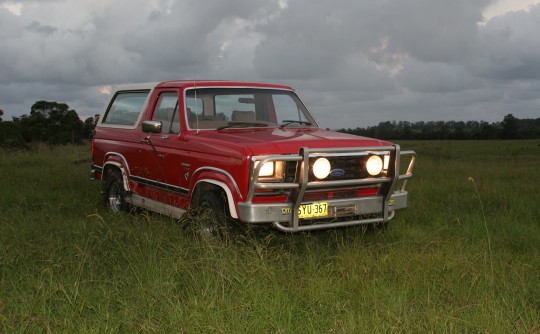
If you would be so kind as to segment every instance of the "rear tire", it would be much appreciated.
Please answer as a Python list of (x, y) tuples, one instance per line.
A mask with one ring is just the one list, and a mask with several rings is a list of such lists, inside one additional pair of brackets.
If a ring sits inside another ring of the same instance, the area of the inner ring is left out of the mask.
[(126, 193), (124, 187), (123, 183), (123, 179), (121, 175), (118, 171), (111, 171), (105, 180), (104, 195), (104, 201), (105, 205), (111, 209), (114, 213), (119, 213), (127, 210), (128, 205), (125, 200)]

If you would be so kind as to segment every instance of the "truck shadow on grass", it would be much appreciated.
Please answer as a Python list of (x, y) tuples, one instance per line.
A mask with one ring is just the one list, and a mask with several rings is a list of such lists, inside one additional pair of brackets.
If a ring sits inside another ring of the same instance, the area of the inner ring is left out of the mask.
[(216, 244), (233, 245), (231, 244), (244, 245), (252, 245), (274, 247), (280, 247), (286, 244), (290, 245), (303, 243), (307, 240), (314, 241), (322, 246), (327, 243), (333, 245), (337, 243), (343, 245), (357, 243), (362, 239), (366, 238), (371, 239), (382, 233), (386, 232), (388, 228), (388, 223), (372, 224), (308, 231), (293, 233), (288, 233), (277, 230), (272, 225), (268, 224), (255, 225), (251, 224), (241, 224), (227, 216), (221, 225), (221, 230), (216, 234), (209, 234), (205, 226), (208, 220), (215, 219), (212, 212), (201, 207), (195, 208), (191, 208), (177, 221), (182, 231), (206, 242)]

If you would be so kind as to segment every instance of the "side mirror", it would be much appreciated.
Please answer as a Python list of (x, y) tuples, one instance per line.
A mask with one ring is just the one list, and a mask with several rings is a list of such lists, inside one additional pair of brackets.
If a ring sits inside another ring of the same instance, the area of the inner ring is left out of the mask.
[(162, 125), (161, 121), (143, 121), (142, 126), (142, 131), (145, 133), (153, 133), (157, 134), (161, 133), (162, 129)]

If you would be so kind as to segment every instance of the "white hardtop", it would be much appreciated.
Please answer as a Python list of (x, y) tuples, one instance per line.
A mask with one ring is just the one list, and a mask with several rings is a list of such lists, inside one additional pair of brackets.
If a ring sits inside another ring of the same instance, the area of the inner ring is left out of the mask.
[(117, 86), (113, 86), (113, 92), (123, 91), (138, 90), (154, 89), (160, 82), (149, 82), (145, 83), (126, 84), (122, 84)]

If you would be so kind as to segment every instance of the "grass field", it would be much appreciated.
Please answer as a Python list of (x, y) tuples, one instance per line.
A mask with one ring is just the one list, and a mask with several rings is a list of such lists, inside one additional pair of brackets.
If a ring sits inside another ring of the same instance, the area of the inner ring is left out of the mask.
[(419, 155), (414, 177), (409, 183), (410, 207), (398, 213), (386, 230), (367, 230), (354, 228), (290, 235), (269, 231), (243, 237), (231, 242), (211, 242), (198, 239), (175, 220), (149, 213), (113, 215), (100, 205), (100, 184), (89, 180), (89, 148), (67, 146), (51, 150), (44, 145), (28, 151), (0, 151), (0, 333), (173, 333), (177, 332), (262, 333), (540, 333), (540, 140), (524, 141), (402, 142), (403, 148), (416, 150)]

